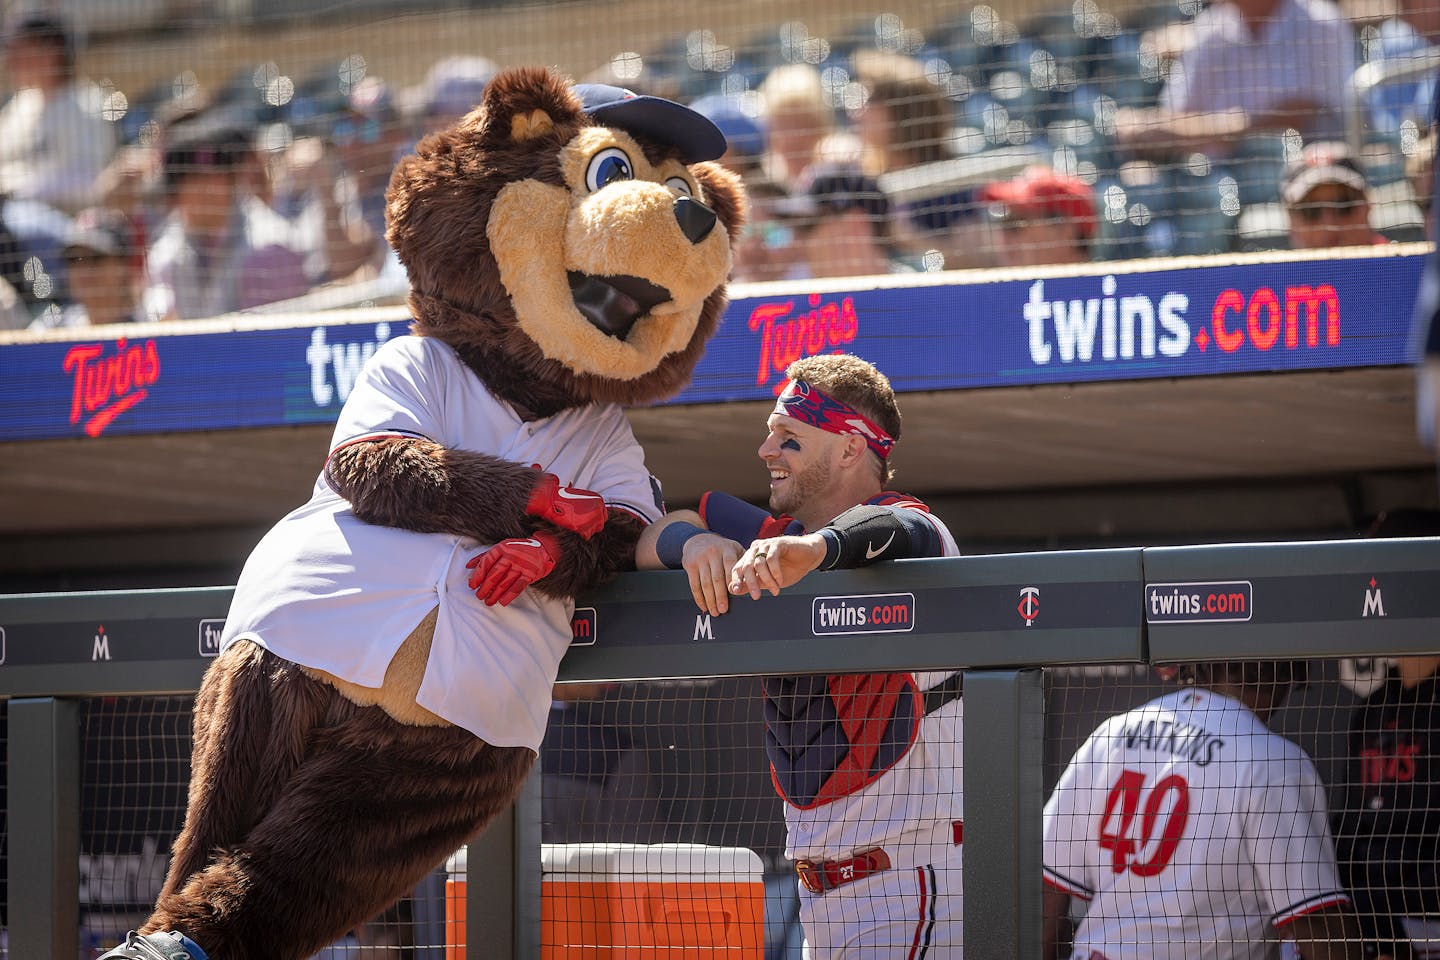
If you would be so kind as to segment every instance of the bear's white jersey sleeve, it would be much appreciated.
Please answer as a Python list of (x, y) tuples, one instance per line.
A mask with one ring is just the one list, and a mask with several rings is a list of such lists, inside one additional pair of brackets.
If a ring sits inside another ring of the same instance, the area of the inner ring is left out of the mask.
[(357, 440), (388, 435), (418, 436), (444, 444), (447, 440), (445, 400), (451, 364), (431, 361), (435, 350), (442, 347), (440, 342), (418, 337), (401, 337), (385, 342), (364, 366), (341, 411), (332, 435), (331, 450)]
[(1045, 806), (1043, 833), (1044, 882), (1086, 903), (1084, 917), (1075, 934), (1075, 957), (1097, 955), (1113, 960), (1191, 960), (1197, 958), (1268, 960), (1276, 955), (1280, 927), (1304, 913), (1349, 902), (1340, 888), (1322, 789), (1312, 763), (1298, 746), (1270, 732), (1244, 704), (1200, 688), (1170, 694), (1104, 722), (1075, 754)]

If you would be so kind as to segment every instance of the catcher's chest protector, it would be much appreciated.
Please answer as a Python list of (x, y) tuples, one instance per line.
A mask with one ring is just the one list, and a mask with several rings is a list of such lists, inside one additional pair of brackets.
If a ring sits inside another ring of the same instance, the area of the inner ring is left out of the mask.
[(766, 745), (775, 789), (787, 802), (802, 810), (817, 807), (860, 791), (900, 760), (913, 747), (924, 712), (924, 700), (912, 673), (781, 677), (764, 678), (766, 730)]

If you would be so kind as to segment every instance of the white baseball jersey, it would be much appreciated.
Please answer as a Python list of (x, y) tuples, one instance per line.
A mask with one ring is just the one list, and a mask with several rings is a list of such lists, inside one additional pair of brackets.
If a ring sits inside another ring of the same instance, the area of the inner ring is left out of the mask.
[(1349, 901), (1339, 884), (1323, 789), (1310, 758), (1295, 744), (1269, 731), (1252, 711), (1239, 702), (1203, 689), (1184, 689), (1105, 721), (1073, 756), (1044, 810), (1044, 870), (1046, 883), (1089, 904), (1076, 933), (1073, 958), (1123, 960), (1203, 960), (1207, 958), (1273, 958), (1279, 955), (1277, 930), (1300, 915)]
[[(416, 699), (420, 705), (497, 746), (524, 746), (539, 751), (559, 661), (570, 642), (573, 603), (527, 590), (508, 606), (486, 607), (468, 586), (467, 561), (490, 545), (446, 533), (425, 534), (367, 523), (355, 517), (348, 502), (333, 490), (322, 473), (308, 502), (279, 521), (250, 554), (237, 586), (222, 639), (222, 648), (241, 638), (251, 639), (284, 658), (367, 687), (380, 687), (386, 668), (403, 641), (432, 608), (439, 610), (428, 667)], [(526, 422), (488, 390), (443, 341), (409, 335), (388, 341), (368, 360), (340, 414), (330, 448), (364, 435), (405, 434), (526, 464), (538, 463), (565, 483), (600, 493), (610, 506), (631, 511), (649, 523), (660, 513), (640, 447), (618, 405), (571, 408), (546, 419)]]
[[(786, 827), (786, 856), (792, 859), (831, 859), (890, 842), (923, 825), (941, 821), (963, 820), (962, 766), (963, 742), (963, 698), (958, 698), (922, 719), (914, 745), (894, 766), (862, 790), (817, 807), (802, 809), (784, 803)], [(951, 674), (944, 672), (916, 673), (917, 684), (923, 691)]]
[[(894, 841), (905, 833), (933, 823), (963, 820), (962, 764), (963, 742), (963, 698), (957, 698), (921, 720), (915, 743), (896, 764), (864, 789), (820, 806), (804, 809), (785, 803), (786, 856), (792, 859), (830, 859)], [(941, 544), (940, 556), (955, 557), (961, 552), (944, 521), (925, 510), (916, 511), (937, 530)], [(953, 671), (916, 673), (916, 684), (922, 692), (953, 675)]]

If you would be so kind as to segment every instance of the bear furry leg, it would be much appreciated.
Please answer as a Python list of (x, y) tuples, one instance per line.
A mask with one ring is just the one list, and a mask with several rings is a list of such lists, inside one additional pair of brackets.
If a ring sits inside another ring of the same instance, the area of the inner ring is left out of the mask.
[(301, 960), (365, 922), (405, 894), (514, 800), (535, 758), (527, 748), (494, 748), (460, 727), (419, 727), (400, 724), (375, 706), (359, 707), (298, 667), (251, 643), (236, 643), (208, 671), (196, 702), (195, 747), (186, 824), (175, 843), (171, 869), (154, 911), (140, 933), (175, 930), (192, 938), (214, 960)]

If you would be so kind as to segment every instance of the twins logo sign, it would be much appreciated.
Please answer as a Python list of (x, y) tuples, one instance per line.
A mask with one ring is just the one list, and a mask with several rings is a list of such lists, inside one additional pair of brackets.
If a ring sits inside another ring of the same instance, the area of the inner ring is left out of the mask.
[(1039, 599), (1039, 586), (1027, 586), (1020, 589), (1020, 598), (1017, 609), (1024, 621), (1026, 627), (1032, 626), (1039, 613), (1040, 606)]
[(1253, 614), (1253, 587), (1251, 581), (1225, 581), (1218, 582), (1151, 583), (1145, 585), (1145, 612), (1148, 623), (1236, 622), (1249, 621)]
[(915, 598), (911, 593), (880, 595), (823, 596), (814, 598), (812, 605), (812, 632), (815, 636), (850, 634), (908, 632), (914, 630)]

